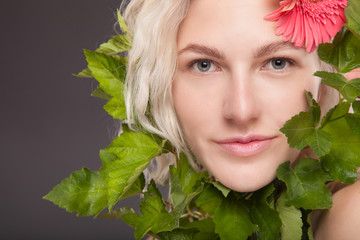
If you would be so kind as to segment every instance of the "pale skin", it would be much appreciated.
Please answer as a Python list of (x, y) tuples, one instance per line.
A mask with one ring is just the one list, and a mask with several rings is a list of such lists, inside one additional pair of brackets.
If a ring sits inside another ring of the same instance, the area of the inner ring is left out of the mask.
[(316, 226), (314, 233), (316, 240), (339, 240), (358, 239), (360, 236), (360, 205), (360, 182), (358, 181), (353, 184), (343, 188), (333, 194), (333, 205), (331, 209), (322, 212), (319, 218), (315, 224)]
[[(275, 177), (275, 173), (279, 164), (288, 160), (294, 163), (298, 158), (300, 152), (288, 146), (286, 138), (279, 130), (287, 120), (301, 111), (307, 111), (307, 106), (304, 90), (310, 91), (315, 99), (321, 103), (326, 94), (318, 79), (312, 74), (321, 67), (316, 51), (310, 54), (303, 49), (296, 49), (291, 44), (282, 42), (282, 36), (275, 36), (275, 23), (263, 20), (264, 16), (278, 8), (278, 0), (192, 0), (188, 14), (180, 26), (177, 42), (178, 52), (178, 70), (173, 83), (173, 93), (176, 112), (187, 143), (199, 162), (222, 183), (233, 190), (244, 192), (257, 190), (271, 182)], [(315, 235), (317, 240), (326, 239), (356, 239), (354, 238), (340, 238), (335, 232), (341, 233), (351, 227), (347, 234), (360, 234), (359, 222), (360, 206), (354, 204), (360, 201), (359, 184), (355, 184), (341, 190), (333, 195), (334, 207), (321, 217)], [(348, 219), (352, 217), (358, 219), (346, 224), (338, 224), (343, 214)]]

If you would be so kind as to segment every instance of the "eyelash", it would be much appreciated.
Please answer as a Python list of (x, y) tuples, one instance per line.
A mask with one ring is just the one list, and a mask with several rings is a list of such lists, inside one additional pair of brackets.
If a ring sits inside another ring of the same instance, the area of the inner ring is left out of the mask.
[[(267, 60), (263, 62), (261, 69), (261, 70), (265, 70), (284, 71), (286, 68), (296, 65), (296, 62), (292, 59), (285, 57), (276, 57), (268, 59)], [(197, 72), (202, 73), (213, 72), (211, 71), (202, 71), (198, 69), (195, 68), (197, 68), (197, 64), (199, 64), (202, 62), (208, 62), (211, 64), (210, 68), (213, 67), (219, 68), (217, 62), (216, 64), (213, 60), (207, 59), (197, 59), (195, 60), (190, 62), (187, 66), (188, 69), (191, 69)], [(277, 60), (285, 61), (285, 63), (286, 64), (283, 68), (279, 69), (275, 69), (274, 66), (270, 67), (265, 67), (268, 65), (273, 63), (271, 62)]]

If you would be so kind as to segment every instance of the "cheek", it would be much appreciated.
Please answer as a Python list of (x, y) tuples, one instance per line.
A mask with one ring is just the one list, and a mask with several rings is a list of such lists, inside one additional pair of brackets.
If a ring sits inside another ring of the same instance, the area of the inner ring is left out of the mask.
[(190, 88), (185, 82), (180, 79), (175, 78), (173, 85), (173, 89), (172, 92), (174, 100), (174, 104), (177, 117), (184, 134), (186, 135), (190, 134), (192, 129), (197, 129), (198, 122), (201, 122), (202, 118), (200, 117), (204, 115), (197, 114), (201, 109), (199, 105), (200, 103), (198, 94), (194, 92), (193, 88)]
[(201, 161), (203, 155), (201, 151), (204, 147), (205, 139), (212, 135), (218, 129), (221, 110), (219, 102), (219, 89), (213, 86), (215, 84), (209, 84), (208, 81), (205, 82), (198, 79), (193, 79), (180, 75), (180, 77), (174, 79), (172, 93), (173, 95), (175, 111), (184, 137), (187, 145), (195, 155), (198, 161)]
[(272, 105), (272, 109), (269, 110), (269, 114), (273, 116), (274, 119), (278, 119), (279, 125), (279, 127), (282, 127), (285, 122), (295, 115), (302, 111), (306, 111), (307, 109), (307, 105), (306, 98), (304, 92), (304, 90), (300, 91), (298, 89), (295, 91), (291, 91), (289, 88), (289, 90), (283, 93), (284, 94), (279, 94), (276, 103)]
[(288, 120), (295, 115), (302, 111), (308, 111), (308, 105), (305, 94), (305, 91), (310, 91), (314, 99), (318, 101), (321, 94), (320, 91), (320, 80), (312, 76), (308, 76), (305, 80), (298, 77), (294, 82), (297, 84), (292, 84), (285, 87), (280, 91), (277, 92), (277, 94), (271, 94), (271, 91), (268, 91), (269, 96), (272, 100), (271, 108), (268, 112), (276, 118), (280, 119), (281, 123), (280, 127)]
[(215, 84), (206, 80), (200, 79), (195, 79), (189, 78), (180, 74), (180, 76), (174, 79), (172, 92), (174, 100), (174, 104), (176, 113), (181, 126), (185, 132), (194, 130), (198, 132), (204, 127), (204, 125), (214, 118), (214, 115), (218, 115), (221, 110), (218, 106), (219, 91)]

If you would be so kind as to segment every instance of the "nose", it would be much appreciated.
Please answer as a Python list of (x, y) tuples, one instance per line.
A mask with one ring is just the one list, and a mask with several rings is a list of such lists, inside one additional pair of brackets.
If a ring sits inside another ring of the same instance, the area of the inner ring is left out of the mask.
[(259, 117), (261, 113), (261, 98), (259, 89), (257, 89), (256, 82), (251, 78), (250, 74), (244, 74), (232, 76), (227, 86), (227, 90), (224, 95), (223, 112), (224, 118), (229, 121), (233, 122), (237, 124), (247, 124), (256, 121)]

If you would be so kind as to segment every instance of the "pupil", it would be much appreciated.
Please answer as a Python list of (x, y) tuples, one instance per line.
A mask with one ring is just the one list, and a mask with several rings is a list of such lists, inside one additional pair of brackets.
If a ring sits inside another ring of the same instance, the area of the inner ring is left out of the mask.
[(281, 69), (285, 67), (286, 62), (284, 60), (280, 59), (275, 59), (272, 63), (273, 67), (276, 69)]
[(210, 68), (210, 62), (208, 61), (202, 61), (198, 63), (198, 67), (200, 71), (204, 72), (209, 70)]

